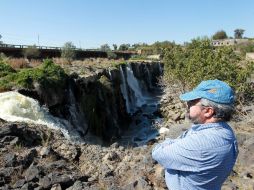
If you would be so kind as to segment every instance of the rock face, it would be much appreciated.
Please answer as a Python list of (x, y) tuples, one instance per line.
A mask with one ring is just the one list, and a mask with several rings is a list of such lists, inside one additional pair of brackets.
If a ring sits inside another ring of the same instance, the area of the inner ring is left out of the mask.
[[(44, 126), (36, 125), (30, 125), (22, 123), (13, 123), (1, 122), (0, 127), (0, 182), (0, 189), (120, 189), (142, 189), (146, 190), (164, 186), (163, 179), (160, 172), (155, 179), (155, 171), (153, 168), (154, 163), (150, 154), (152, 146), (136, 147), (137, 148), (123, 147), (115, 143), (108, 147), (103, 147), (99, 145), (79, 144), (73, 144), (64, 138), (60, 131), (50, 130)], [(158, 177), (161, 181), (159, 184), (157, 181)]]
[[(132, 71), (143, 91), (152, 92), (157, 85), (158, 79), (162, 74), (161, 66), (160, 63), (130, 63), (127, 65), (118, 65), (117, 67), (107, 68), (93, 68), (82, 65), (73, 65), (68, 66), (69, 74), (61, 85), (46, 89), (40, 83), (32, 85), (36, 88), (31, 90), (24, 89), (20, 89), (19, 92), (25, 95), (39, 100), (41, 105), (46, 105), (52, 115), (68, 120), (74, 129), (79, 133), (81, 137), (90, 134), (96, 135), (106, 141), (112, 140), (121, 136), (122, 131), (128, 127), (130, 120), (130, 115), (126, 107), (128, 105), (126, 101), (130, 102), (133, 101), (132, 107), (136, 105), (137, 97), (135, 97), (135, 91), (129, 87), (127, 90), (127, 94), (129, 101), (123, 95), (121, 87), (124, 81), (122, 77), (124, 76), (126, 81), (127, 81), (126, 67), (129, 67)], [(126, 73), (122, 76), (120, 71), (122, 69)]]
[(239, 152), (236, 164), (231, 175), (225, 184), (226, 187), (226, 185), (230, 187), (235, 187), (235, 189), (253, 189), (254, 187), (254, 140), (253, 136), (254, 132), (254, 118), (253, 120), (254, 110), (252, 105), (252, 110), (250, 110), (244, 118), (244, 119), (238, 122), (231, 122), (231, 125), (235, 132), (237, 137), (238, 143)]
[(168, 126), (169, 126), (176, 123), (182, 123), (185, 121), (186, 107), (182, 101), (181, 103), (179, 96), (181, 93), (181, 92), (178, 87), (179, 86), (172, 86), (164, 89), (164, 93), (161, 99), (160, 106), (160, 110), (166, 121), (165, 120), (165, 125)]

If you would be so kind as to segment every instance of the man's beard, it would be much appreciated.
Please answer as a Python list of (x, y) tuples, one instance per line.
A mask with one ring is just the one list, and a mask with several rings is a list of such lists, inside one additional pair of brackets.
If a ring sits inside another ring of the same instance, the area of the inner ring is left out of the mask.
[(201, 123), (198, 116), (196, 117), (190, 117), (190, 115), (188, 111), (186, 114), (186, 119), (187, 117), (189, 121), (190, 120), (193, 124), (201, 124)]

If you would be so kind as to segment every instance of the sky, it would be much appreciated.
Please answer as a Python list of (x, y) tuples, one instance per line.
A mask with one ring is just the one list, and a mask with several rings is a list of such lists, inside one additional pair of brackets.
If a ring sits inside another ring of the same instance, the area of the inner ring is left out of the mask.
[(254, 0), (153, 0), (0, 0), (0, 34), (4, 43), (13, 44), (51, 46), (61, 47), (67, 42), (72, 42), (76, 47), (85, 49), (98, 48), (104, 44), (109, 44), (112, 48), (112, 44), (127, 44), (144, 43), (151, 44), (157, 41), (173, 41), (178, 44), (182, 44), (198, 37), (210, 37), (219, 30), (224, 30), (228, 36), (234, 36), (234, 30), (239, 28), (245, 30), (243, 37), (254, 37)]

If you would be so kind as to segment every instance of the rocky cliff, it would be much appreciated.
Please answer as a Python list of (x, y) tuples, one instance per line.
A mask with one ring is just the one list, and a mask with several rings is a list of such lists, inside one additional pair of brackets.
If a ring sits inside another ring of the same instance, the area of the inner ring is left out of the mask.
[(53, 85), (51, 81), (43, 82), (34, 80), (31, 88), (22, 88), (17, 90), (22, 94), (38, 100), (40, 104), (46, 106), (50, 113), (54, 116), (68, 121), (71, 128), (76, 130), (83, 139), (89, 134), (97, 136), (108, 142), (121, 136), (121, 133), (128, 128), (130, 121), (130, 116), (139, 110), (146, 103), (143, 99), (144, 94), (152, 93), (158, 89), (158, 82), (159, 78), (162, 74), (162, 67), (160, 63), (131, 62), (116, 65), (105, 68), (98, 68), (80, 64), (78, 65), (68, 65), (63, 68), (69, 73), (64, 75), (58, 83)]

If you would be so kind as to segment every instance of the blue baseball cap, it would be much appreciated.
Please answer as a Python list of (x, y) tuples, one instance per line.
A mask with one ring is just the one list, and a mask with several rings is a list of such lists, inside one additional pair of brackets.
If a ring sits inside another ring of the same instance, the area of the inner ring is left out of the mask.
[(217, 80), (211, 80), (203, 81), (195, 88), (191, 91), (180, 95), (180, 99), (184, 101), (189, 101), (202, 98), (207, 99), (216, 103), (230, 105), (234, 103), (234, 93), (231, 87), (226, 83), (222, 81), (215, 79)]

